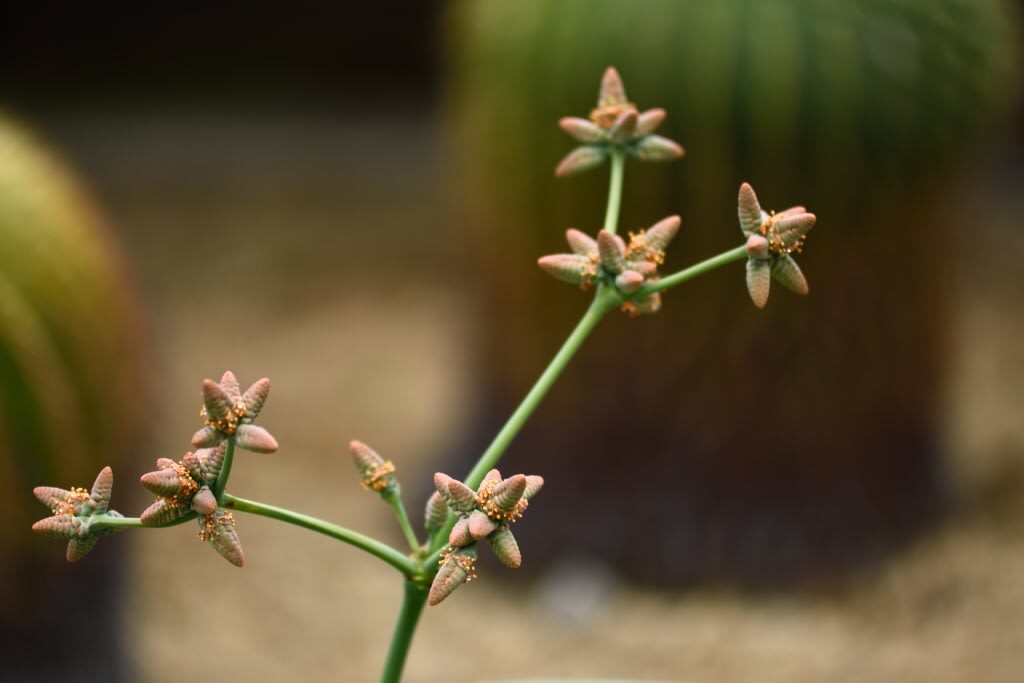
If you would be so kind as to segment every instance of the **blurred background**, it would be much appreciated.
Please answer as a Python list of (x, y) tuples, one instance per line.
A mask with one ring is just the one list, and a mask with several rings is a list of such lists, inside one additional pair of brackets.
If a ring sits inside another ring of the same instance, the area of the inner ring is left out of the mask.
[[(1021, 415), (1021, 149), (1019, 2), (902, 1), (644, 2), (439, 1), (336, 8), (290, 5), (287, 12), (217, 6), (132, 16), (26, 6), (8, 13), (0, 54), (0, 485), (5, 495), (0, 640), (11, 681), (47, 681), (74, 670), (81, 680), (166, 681), (197, 675), (264, 680), (375, 680), (400, 601), (399, 579), (356, 551), (263, 519), (238, 519), (247, 567), (239, 571), (200, 545), (189, 527), (106, 538), (79, 565), (66, 565), (60, 544), (26, 532), (45, 511), (28, 493), (33, 485), (87, 486), (103, 464), (115, 466), (115, 508), (134, 515), (149, 502), (133, 481), (159, 457), (181, 458), (198, 423), (200, 381), (231, 368), (244, 384), (269, 375), (274, 390), (261, 419), (283, 446), (276, 456), (242, 454), (230, 489), (402, 543), (385, 508), (360, 489), (345, 444), (358, 438), (397, 463), (414, 516), (437, 469), (461, 475), (541, 370), (585, 306), (585, 298), (532, 266), (539, 254), (563, 251), (566, 226), (596, 232), (604, 212), (605, 169), (556, 183), (551, 170), (573, 144), (555, 125), (561, 115), (588, 115), (604, 67), (616, 64), (636, 105), (669, 109), (663, 132), (688, 149), (676, 165), (627, 166), (623, 230), (635, 230), (673, 212), (684, 219), (665, 268), (674, 270), (736, 244), (735, 190), (749, 180), (767, 209), (805, 203), (820, 219), (800, 260), (812, 290), (806, 301), (776, 288), (764, 312), (749, 305), (738, 266), (669, 293), (658, 317), (607, 320), (509, 452), (503, 470), (544, 474), (548, 484), (517, 531), (526, 561), (518, 575), (482, 562), (481, 579), (425, 615), (408, 664), (409, 682), (593, 675), (688, 681), (1018, 680), (1024, 670), (1024, 432)], [(480, 638), (482, 623), (500, 627), (502, 638)]]

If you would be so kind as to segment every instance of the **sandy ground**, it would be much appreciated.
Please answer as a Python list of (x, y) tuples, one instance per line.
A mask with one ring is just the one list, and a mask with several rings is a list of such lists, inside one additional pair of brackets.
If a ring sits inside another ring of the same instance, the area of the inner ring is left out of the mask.
[[(319, 516), (402, 543), (383, 505), (360, 489), (345, 448), (356, 437), (395, 460), (408, 482), (425, 475), (459, 429), (461, 409), (472, 400), (463, 360), (474, 339), (456, 283), (436, 276), (450, 254), (427, 124), (395, 120), (383, 128), (354, 129), (334, 119), (233, 121), (228, 114), (189, 118), (154, 115), (137, 120), (55, 119), (50, 128), (86, 169), (119, 227), (153, 311), (162, 399), (151, 454), (141, 455), (140, 473), (158, 456), (180, 458), (197, 423), (199, 381), (230, 368), (245, 382), (270, 375), (274, 390), (261, 419), (283, 445), (276, 456), (244, 455), (236, 462), (231, 491)], [(706, 682), (903, 681), (1007, 683), (1024, 680), (1024, 459), (1019, 259), (1024, 237), (1012, 219), (1019, 200), (995, 214), (958, 268), (964, 280), (946, 425), (965, 505), (954, 520), (851, 588), (810, 594), (753, 596), (718, 590), (667, 595), (627, 588), (598, 572), (571, 572), (535, 587), (509, 586), (497, 569), (425, 614), (408, 666), (408, 682), (496, 680), (532, 676), (601, 676)], [(400, 580), (388, 567), (343, 545), (263, 519), (239, 517), (247, 565), (238, 571), (199, 543), (189, 527), (131, 536), (133, 573), (123, 620), (141, 681), (221, 680), (373, 681), (378, 675), (401, 596)], [(390, 261), (396, 233), (409, 237)]]

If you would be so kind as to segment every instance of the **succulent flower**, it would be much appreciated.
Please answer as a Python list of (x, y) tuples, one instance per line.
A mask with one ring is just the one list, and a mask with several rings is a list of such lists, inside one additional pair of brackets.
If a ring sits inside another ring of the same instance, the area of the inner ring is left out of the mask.
[(740, 186), (738, 201), (738, 214), (741, 230), (747, 238), (746, 247), (748, 258), (746, 269), (747, 289), (756, 307), (763, 308), (767, 301), (771, 279), (775, 279), (797, 294), (805, 295), (809, 292), (807, 281), (791, 254), (800, 252), (806, 236), (815, 223), (816, 217), (801, 206), (792, 207), (781, 212), (766, 212), (761, 208), (753, 188), (747, 182)]
[(243, 554), (231, 514), (219, 507), (213, 488), (223, 466), (226, 445), (223, 441), (216, 446), (187, 452), (179, 462), (166, 458), (157, 459), (157, 469), (141, 476), (140, 481), (146, 489), (157, 495), (156, 501), (140, 514), (140, 521), (147, 526), (159, 526), (173, 522), (194, 513), (198, 516), (200, 528), (199, 538), (208, 543), (227, 560), (240, 567), (243, 563)]
[(68, 540), (66, 557), (69, 562), (78, 561), (93, 548), (101, 535), (114, 533), (120, 529), (113, 528), (93, 528), (96, 517), (122, 517), (120, 513), (109, 509), (113, 480), (112, 470), (109, 466), (103, 468), (97, 477), (90, 492), (80, 488), (63, 489), (46, 486), (35, 487), (34, 494), (39, 501), (50, 508), (52, 515), (33, 524), (33, 531), (44, 535)]
[(390, 460), (386, 460), (364, 443), (354, 440), (348, 444), (356, 466), (360, 473), (363, 487), (377, 492), (386, 497), (396, 495), (398, 488), (398, 482), (394, 475), (396, 468)]
[[(434, 482), (438, 497), (459, 517), (449, 534), (448, 547), (440, 559), (441, 568), (433, 581), (428, 599), (429, 605), (436, 605), (463, 583), (474, 578), (475, 546), (478, 541), (486, 539), (500, 561), (513, 569), (521, 565), (521, 553), (509, 526), (521, 518), (528, 505), (528, 500), (539, 491), (544, 482), (540, 476), (518, 474), (503, 480), (498, 469), (492, 469), (484, 478), (476, 491), (443, 473), (435, 473)], [(428, 516), (440, 517), (435, 505), (428, 504)]]
[(647, 229), (629, 233), (628, 243), (617, 235), (603, 230), (598, 233), (596, 240), (578, 230), (571, 228), (566, 233), (567, 241), (573, 253), (549, 255), (539, 258), (538, 265), (546, 272), (560, 280), (577, 285), (586, 290), (599, 280), (614, 286), (626, 299), (621, 308), (631, 315), (653, 313), (660, 309), (661, 295), (656, 292), (635, 300), (628, 298), (647, 283), (659, 280), (658, 268), (664, 261), (666, 247), (678, 232), (681, 222), (680, 216), (670, 216), (659, 221)]
[(214, 446), (232, 435), (238, 447), (255, 452), (270, 453), (277, 450), (278, 444), (272, 435), (262, 427), (252, 424), (259, 413), (269, 393), (270, 380), (264, 377), (251, 385), (243, 394), (235, 375), (227, 370), (219, 383), (206, 378), (202, 384), (203, 406), (200, 414), (206, 425), (196, 432), (192, 439), (193, 446), (198, 448)]
[(572, 137), (584, 144), (573, 149), (556, 167), (556, 176), (567, 176), (593, 168), (601, 164), (608, 158), (613, 147), (621, 148), (629, 155), (642, 161), (660, 161), (681, 158), (684, 153), (683, 148), (673, 141), (651, 133), (665, 120), (666, 110), (658, 108), (638, 113), (636, 105), (627, 99), (622, 81), (615, 67), (609, 67), (604, 73), (599, 93), (597, 107), (591, 111), (589, 119), (577, 117), (564, 117), (559, 122), (559, 126)]
[(157, 526), (169, 523), (194, 512), (200, 515), (212, 514), (217, 508), (217, 502), (212, 490), (222, 467), (225, 453), (225, 443), (221, 442), (218, 446), (187, 452), (179, 462), (166, 458), (156, 460), (157, 470), (143, 474), (139, 480), (145, 488), (159, 497), (139, 516), (143, 524)]

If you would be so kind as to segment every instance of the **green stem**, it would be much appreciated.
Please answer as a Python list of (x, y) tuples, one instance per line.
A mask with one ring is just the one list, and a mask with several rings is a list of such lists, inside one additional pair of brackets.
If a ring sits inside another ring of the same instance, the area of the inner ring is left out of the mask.
[(218, 504), (223, 505), (226, 485), (232, 468), (235, 445), (235, 436), (232, 435), (227, 438), (226, 442), (225, 453), (222, 462), (221, 468), (215, 481), (212, 491), (217, 500)]
[(617, 229), (621, 203), (625, 160), (625, 151), (616, 147), (611, 148), (611, 165), (609, 193), (603, 229), (614, 234)]
[[(516, 436), (604, 314), (619, 304), (620, 300), (614, 289), (600, 285), (589, 308), (544, 371), (480, 458), (465, 480), (466, 485), (474, 489), (480, 484), (487, 472), (495, 466)], [(430, 547), (432, 552), (444, 545), (455, 520), (450, 518), (448, 524), (434, 535)]]
[(387, 503), (392, 507), (397, 518), (399, 524), (411, 549), (414, 553), (419, 551), (421, 544), (412, 527), (401, 497), (400, 488), (396, 487), (394, 491), (382, 496)]
[(647, 284), (629, 296), (629, 299), (641, 299), (652, 293), (661, 291), (678, 285), (716, 268), (733, 262), (747, 259), (746, 246), (741, 246), (722, 253), (651, 283)]
[(270, 505), (248, 500), (224, 493), (223, 498), (224, 507), (274, 519), (308, 529), (350, 544), (375, 556), (394, 567), (406, 576), (413, 576), (417, 574), (418, 568), (414, 561), (388, 545), (349, 529), (306, 515)]
[(404, 588), (404, 597), (398, 620), (395, 627), (381, 679), (382, 683), (399, 683), (417, 624), (427, 599), (428, 591), (426, 587), (411, 581), (406, 581)]
[(185, 516), (160, 524), (143, 524), (140, 518), (136, 517), (126, 517), (104, 514), (94, 516), (91, 520), (89, 526), (90, 530), (137, 528), (164, 528), (178, 525), (189, 521), (195, 518), (196, 513), (190, 511)]

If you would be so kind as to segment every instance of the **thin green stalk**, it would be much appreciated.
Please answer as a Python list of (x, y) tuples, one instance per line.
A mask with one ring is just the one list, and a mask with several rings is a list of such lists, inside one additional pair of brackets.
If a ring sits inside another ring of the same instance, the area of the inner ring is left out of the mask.
[(416, 576), (418, 568), (415, 562), (390, 546), (346, 528), (306, 515), (289, 510), (241, 498), (225, 493), (223, 497), (223, 505), (228, 508), (274, 519), (308, 529), (331, 537), (359, 548), (375, 556), (394, 567), (406, 576)]
[(673, 287), (723, 265), (747, 258), (746, 247), (742, 246), (722, 253), (682, 270), (662, 278), (652, 283), (646, 284), (630, 296), (630, 299), (641, 299), (652, 293), (657, 292)]
[(107, 514), (97, 515), (91, 518), (89, 530), (140, 528), (152, 529), (157, 528), (166, 528), (186, 523), (195, 519), (198, 514), (193, 511), (189, 511), (183, 517), (157, 524), (152, 523), (144, 524), (139, 517), (125, 517)]
[(399, 683), (415, 631), (420, 617), (427, 600), (428, 592), (427, 588), (411, 581), (406, 581), (404, 588), (404, 597), (398, 620), (395, 627), (381, 679), (382, 683)]
[[(465, 480), (465, 485), (475, 489), (490, 469), (494, 468), (504, 453), (583, 343), (603, 316), (620, 302), (614, 291), (600, 285), (591, 304), (577, 325), (544, 371), (480, 458)], [(444, 545), (455, 519), (450, 519), (448, 524), (434, 535), (430, 547), (432, 552)]]
[(212, 491), (219, 504), (224, 504), (225, 490), (232, 466), (235, 447), (235, 436), (229, 436), (226, 441), (226, 447), (224, 456), (220, 470), (214, 484)]
[(412, 527), (401, 497), (400, 489), (396, 487), (395, 491), (382, 497), (393, 509), (399, 524), (411, 549), (415, 554), (420, 548), (421, 544)]
[(625, 159), (624, 151), (616, 147), (611, 147), (611, 164), (609, 193), (603, 229), (611, 233), (616, 233), (621, 204)]

